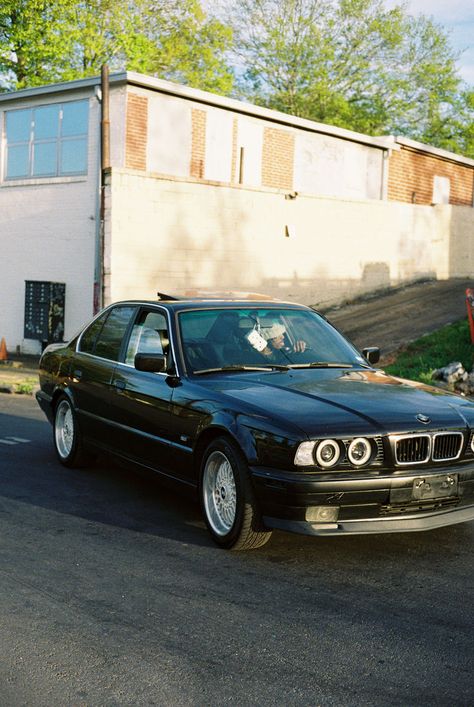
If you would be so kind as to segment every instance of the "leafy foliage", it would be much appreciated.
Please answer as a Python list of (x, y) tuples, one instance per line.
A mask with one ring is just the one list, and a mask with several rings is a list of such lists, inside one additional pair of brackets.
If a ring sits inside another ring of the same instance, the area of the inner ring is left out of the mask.
[(399, 134), (467, 154), (474, 154), (472, 127), (474, 116), (472, 92), (465, 91), (456, 69), (456, 57), (445, 31), (426, 16), (409, 16), (402, 4), (388, 10), (382, 0), (234, 0), (231, 19), (235, 35), (235, 61), (242, 67), (239, 83), (240, 94), (254, 101), (286, 112), (370, 134)]
[(18, 88), (97, 75), (102, 64), (108, 63), (112, 70), (127, 69), (192, 84), (193, 86), (227, 93), (232, 87), (232, 74), (223, 58), (223, 52), (231, 45), (232, 31), (216, 19), (208, 18), (203, 11), (198, 0), (132, 0), (128, 2), (117, 2), (112, 0), (4, 0), (0, 6), (0, 71), (4, 76), (4, 88)]
[(13, 89), (99, 74), (102, 63), (108, 63), (112, 70), (125, 69), (150, 74), (223, 94), (232, 92), (234, 74), (238, 76), (236, 95), (282, 111), (370, 134), (400, 134), (474, 158), (474, 89), (463, 84), (456, 70), (456, 55), (450, 44), (449, 35), (428, 17), (409, 15), (403, 3), (389, 9), (382, 0), (225, 0), (205, 1), (209, 11), (205, 13), (199, 0), (2, 0), (0, 7), (0, 89)]

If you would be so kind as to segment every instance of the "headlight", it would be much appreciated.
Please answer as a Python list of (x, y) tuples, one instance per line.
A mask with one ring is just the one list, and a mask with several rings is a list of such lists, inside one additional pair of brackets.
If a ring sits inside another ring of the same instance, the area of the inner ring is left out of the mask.
[(335, 440), (330, 439), (328, 440), (324, 440), (320, 442), (317, 448), (315, 456), (317, 464), (324, 468), (329, 468), (333, 466), (338, 462), (341, 455), (341, 451), (339, 446)]
[(350, 442), (348, 449), (348, 457), (350, 462), (355, 466), (361, 466), (367, 463), (371, 457), (372, 449), (369, 440), (362, 438), (356, 438)]
[(474, 452), (474, 432), (471, 437), (470, 446), (472, 451)]

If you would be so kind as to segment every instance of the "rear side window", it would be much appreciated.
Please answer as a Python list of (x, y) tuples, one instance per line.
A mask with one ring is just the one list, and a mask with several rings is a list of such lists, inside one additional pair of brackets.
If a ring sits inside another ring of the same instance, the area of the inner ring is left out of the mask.
[(131, 318), (135, 311), (136, 307), (115, 307), (110, 313), (96, 340), (94, 354), (99, 357), (111, 360), (118, 361), (121, 348), (122, 342), (127, 331)]
[(79, 351), (86, 353), (94, 353), (95, 345), (98, 335), (100, 332), (109, 313), (110, 312), (106, 311), (96, 319), (92, 323), (85, 331), (82, 335), (79, 347)]

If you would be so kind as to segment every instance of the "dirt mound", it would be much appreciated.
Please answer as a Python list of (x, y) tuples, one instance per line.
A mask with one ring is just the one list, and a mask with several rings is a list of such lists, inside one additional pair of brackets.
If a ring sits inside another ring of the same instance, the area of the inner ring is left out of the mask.
[(387, 365), (393, 358), (395, 352), (409, 343), (424, 335), (467, 316), (465, 297), (466, 288), (474, 286), (473, 281), (457, 279), (442, 281), (428, 281), (387, 292), (325, 311), (325, 315), (334, 324), (359, 348), (367, 346), (379, 346), (382, 352), (382, 364)]

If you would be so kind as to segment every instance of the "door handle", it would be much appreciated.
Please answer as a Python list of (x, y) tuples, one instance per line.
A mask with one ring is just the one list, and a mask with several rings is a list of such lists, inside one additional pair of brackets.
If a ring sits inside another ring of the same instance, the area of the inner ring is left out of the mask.
[(114, 387), (116, 388), (117, 392), (121, 392), (125, 390), (126, 386), (126, 384), (124, 381), (120, 380), (116, 380), (115, 382), (114, 380)]
[(79, 382), (81, 380), (82, 376), (82, 371), (78, 369), (77, 369), (73, 371), (73, 379), (75, 382)]

